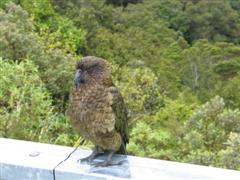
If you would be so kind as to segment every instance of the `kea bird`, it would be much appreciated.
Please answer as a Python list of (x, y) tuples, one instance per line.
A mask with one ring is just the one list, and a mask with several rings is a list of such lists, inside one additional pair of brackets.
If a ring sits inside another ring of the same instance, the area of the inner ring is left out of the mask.
[[(105, 166), (121, 164), (120, 162), (113, 162), (112, 157), (114, 153), (121, 154), (126, 154), (126, 144), (129, 140), (128, 135), (128, 130), (127, 113), (123, 99), (117, 88), (115, 86), (112, 81), (111, 74), (111, 68), (108, 62), (104, 59), (92, 56), (82, 57), (82, 60), (76, 64), (76, 72), (74, 80), (74, 86), (70, 94), (70, 100), (67, 114), (69, 117), (72, 124), (79, 133), (84, 139), (89, 140), (95, 145), (91, 155), (78, 161), (85, 162), (95, 166)], [(103, 162), (93, 163), (93, 160), (102, 153), (109, 155)]]

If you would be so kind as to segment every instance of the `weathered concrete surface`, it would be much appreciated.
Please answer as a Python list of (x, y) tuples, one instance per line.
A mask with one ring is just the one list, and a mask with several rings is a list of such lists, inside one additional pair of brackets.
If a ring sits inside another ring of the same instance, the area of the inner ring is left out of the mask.
[[(123, 164), (117, 166), (101, 167), (97, 167), (91, 166), (85, 163), (81, 164), (77, 162), (78, 160), (79, 159), (87, 156), (92, 152), (88, 150), (78, 150), (73, 153), (69, 158), (58, 166), (55, 171), (56, 173), (56, 179), (62, 180), (69, 179), (77, 180), (78, 179), (102, 179), (129, 179), (131, 178), (131, 174), (128, 160), (127, 156), (117, 155), (113, 156), (113, 161), (121, 161), (122, 163)], [(97, 158), (94, 162), (103, 161), (103, 159), (107, 157), (105, 155)], [(79, 174), (84, 175), (83, 177), (79, 176), (78, 177)], [(67, 175), (64, 173), (68, 172), (68, 174)]]
[[(115, 167), (115, 166), (101, 168), (97, 167), (92, 167), (85, 164), (81, 164), (77, 163), (77, 160), (86, 156), (90, 154), (90, 151), (82, 150), (80, 151), (75, 151), (66, 161), (56, 168), (56, 175), (57, 179), (65, 180), (68, 176), (71, 179), (77, 180), (77, 175), (80, 174), (92, 175), (97, 177), (100, 179), (104, 178), (108, 180), (123, 179), (132, 179), (155, 180), (216, 180), (226, 179), (233, 180), (240, 180), (240, 171), (229, 170), (218, 168), (181, 163), (161, 160), (157, 160), (148, 158), (143, 158), (131, 156), (127, 156), (127, 157), (123, 165)], [(118, 156), (117, 159), (121, 159), (125, 157), (122, 156)], [(103, 157), (99, 157), (98, 161), (104, 158)], [(68, 172), (67, 176), (62, 172)]]
[[(94, 180), (101, 179), (99, 180), (135, 179), (160, 180), (218, 180), (223, 179), (236, 180), (240, 180), (240, 172), (236, 171), (210, 167), (174, 162), (144, 158), (129, 156), (114, 156), (114, 160), (124, 160), (121, 166), (102, 167), (96, 167), (85, 164), (81, 164), (77, 163), (77, 159), (85, 157), (92, 152), (88, 150), (80, 150), (74, 151), (75, 148), (24, 141), (0, 138), (0, 180), (47, 180), (51, 179), (58, 180), (78, 180), (85, 179)], [(100, 156), (96, 161), (99, 161), (103, 160), (104, 156)]]
[(66, 157), (73, 151), (73, 148), (39, 143), (24, 141), (9, 139), (0, 138), (0, 180), (48, 180), (53, 179), (53, 169)]

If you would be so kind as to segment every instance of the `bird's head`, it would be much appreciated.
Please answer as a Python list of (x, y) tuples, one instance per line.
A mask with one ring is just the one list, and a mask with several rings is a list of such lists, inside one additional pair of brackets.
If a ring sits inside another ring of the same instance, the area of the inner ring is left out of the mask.
[(96, 57), (92, 56), (82, 57), (81, 61), (77, 62), (76, 67), (76, 71), (74, 79), (74, 85), (77, 87), (81, 86), (81, 84), (88, 84), (93, 82), (96, 83), (106, 83), (110, 81), (111, 81), (111, 71), (110, 66), (107, 62), (107, 61), (101, 58)]

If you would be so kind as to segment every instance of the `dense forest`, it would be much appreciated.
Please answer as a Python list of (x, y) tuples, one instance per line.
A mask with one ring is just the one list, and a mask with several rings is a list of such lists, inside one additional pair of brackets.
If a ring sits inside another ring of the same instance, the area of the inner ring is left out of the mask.
[[(129, 113), (130, 142), (127, 147), (128, 152), (133, 155), (214, 166), (240, 170), (240, 27), (240, 0), (67, 0), (0, 0), (0, 137), (6, 137), (72, 146), (78, 142), (79, 137), (72, 127), (65, 114), (68, 103), (68, 97), (73, 81), (75, 63), (80, 60), (82, 56), (93, 55), (107, 59), (112, 65), (114, 83), (119, 89), (124, 98)], [(83, 146), (91, 146), (88, 141)]]

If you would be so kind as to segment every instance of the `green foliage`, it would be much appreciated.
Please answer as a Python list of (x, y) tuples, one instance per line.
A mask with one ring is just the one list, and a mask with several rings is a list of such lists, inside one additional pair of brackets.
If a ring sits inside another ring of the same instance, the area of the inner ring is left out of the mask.
[(131, 141), (128, 147), (129, 152), (139, 156), (146, 156), (154, 158), (169, 159), (171, 158), (172, 154), (172, 150), (168, 147), (170, 143), (174, 142), (173, 141), (170, 133), (161, 129), (153, 128), (145, 122), (141, 122), (144, 121), (144, 117), (140, 122), (136, 124), (136, 126), (132, 129), (131, 136)]
[[(115, 73), (117, 73), (115, 77), (114, 76), (116, 84), (120, 89), (122, 94), (125, 99), (126, 104), (128, 108), (129, 114), (131, 121), (133, 121), (147, 113), (152, 113), (162, 106), (163, 106), (163, 102), (162, 98), (160, 94), (160, 90), (157, 84), (157, 78), (155, 74), (150, 69), (143, 66), (142, 67), (132, 68), (127, 67), (123, 67)], [(140, 64), (142, 63), (140, 62), (136, 62)]]
[(1, 75), (0, 85), (0, 136), (11, 138), (17, 138), (35, 141), (45, 142), (58, 144), (73, 145), (77, 138), (76, 133), (73, 133), (73, 129), (69, 123), (63, 115), (54, 113), (51, 97), (48, 92), (43, 83), (38, 75), (38, 71), (34, 64), (29, 60), (24, 60), (19, 63), (11, 61), (5, 61), (0, 58), (0, 77)]
[(60, 48), (66, 52), (74, 54), (82, 49), (85, 42), (85, 34), (82, 30), (75, 27), (71, 21), (58, 15), (53, 8), (49, 0), (36, 0), (33, 2), (30, 0), (21, 0), (20, 3), (24, 9), (28, 12), (33, 19), (34, 20), (34, 24), (40, 36), (45, 44), (46, 48)]
[(152, 1), (145, 1), (145, 2), (151, 11), (158, 17), (165, 20), (169, 23), (169, 27), (170, 27), (176, 30), (179, 35), (184, 35), (184, 33), (186, 33), (189, 28), (190, 24), (190, 18), (186, 12), (185, 13), (186, 4), (187, 6), (187, 1), (181, 0), (154, 0)]
[(231, 6), (229, 1), (222, 0), (214, 1), (210, 1), (200, 0), (195, 3), (191, 1), (187, 3), (186, 12), (190, 20), (190, 26), (186, 34), (186, 38), (191, 41), (198, 39), (204, 38), (215, 41), (230, 41), (238, 43), (239, 41), (239, 37), (240, 23), (239, 18), (237, 12), (233, 10)]
[(19, 64), (11, 61), (7, 62), (0, 59), (0, 74), (1, 78), (0, 83), (0, 120), (1, 124), (0, 129), (0, 135), (5, 137), (18, 138), (38, 141), (42, 139), (50, 122), (54, 120), (55, 116), (52, 110), (51, 103), (51, 99), (38, 74), (37, 69), (31, 61), (27, 60), (23, 61)]
[(64, 114), (58, 113), (57, 115), (56, 113), (56, 118), (49, 124), (45, 133), (45, 138), (40, 141), (45, 142), (46, 142), (54, 144), (58, 144), (71, 146), (75, 145), (75, 144), (79, 138), (78, 134), (75, 132), (70, 122), (65, 116)]
[(230, 0), (231, 7), (235, 10), (236, 10), (239, 15), (240, 13), (240, 2), (237, 0)]
[(45, 46), (52, 49), (59, 48), (63, 50), (64, 52), (68, 53), (77, 54), (82, 51), (83, 51), (83, 46), (85, 42), (85, 34), (83, 31), (76, 28), (73, 25), (69, 20), (58, 18), (60, 19), (53, 20), (55, 21), (54, 26), (56, 26), (54, 30), (50, 29), (53, 27), (48, 27), (44, 24), (40, 25), (39, 30), (39, 35), (41, 36), (42, 40), (45, 44)]
[[(177, 65), (181, 66), (180, 71), (180, 75), (182, 80), (184, 84), (191, 88), (192, 91), (198, 95), (201, 100), (205, 101), (209, 98), (213, 97), (216, 92), (218, 88), (224, 89), (224, 85), (222, 84), (222, 80), (229, 80), (236, 76), (240, 69), (239, 64), (240, 60), (238, 56), (240, 49), (232, 44), (219, 42), (217, 43), (210, 43), (206, 40), (200, 40), (193, 44), (193, 46), (182, 51), (182, 55), (181, 60)], [(219, 82), (220, 87), (216, 88), (216, 82)]]
[(150, 1), (146, 1), (146, 3), (156, 15), (162, 19), (164, 19), (169, 23), (169, 27), (174, 29), (189, 42), (193, 42), (199, 39), (207, 39), (211, 41), (228, 41), (232, 42), (239, 43), (239, 37), (240, 23), (238, 14), (240, 11), (239, 1), (235, 0), (226, 1), (224, 0), (215, 0), (211, 1), (205, 0), (201, 0), (197, 1), (193, 0), (152, 0)]
[(127, 6), (129, 2), (130, 3), (133, 3), (134, 4), (142, 2), (144, 0), (106, 0), (107, 5), (108, 4), (111, 4), (119, 6)]
[(159, 110), (155, 113), (151, 115), (145, 115), (137, 119), (136, 124), (132, 129), (130, 136), (131, 141), (128, 147), (129, 152), (137, 155), (172, 160), (176, 160), (179, 155), (179, 142), (184, 133), (182, 128), (184, 123), (190, 116), (192, 112), (194, 105), (190, 106), (188, 102), (184, 102), (183, 98), (180, 95), (179, 98), (174, 101), (167, 98), (164, 99), (164, 106)]
[(43, 21), (54, 16), (54, 10), (51, 5), (49, 1), (50, 0), (37, 0), (33, 1), (27, 0), (20, 0), (20, 2), (21, 6), (29, 12), (29, 13), (34, 15), (34, 19), (35, 18), (39, 21)]
[(0, 43), (0, 54), (4, 60), (11, 59), (17, 61), (28, 58), (32, 59), (34, 63), (38, 66), (41, 79), (46, 83), (46, 87), (50, 90), (51, 93), (54, 98), (54, 102), (60, 110), (64, 109), (66, 101), (66, 97), (68, 93), (71, 83), (72, 75), (75, 61), (71, 55), (65, 53), (59, 49), (52, 49), (45, 46), (40, 37), (36, 36), (33, 30), (33, 23), (29, 20), (27, 12), (20, 7), (13, 4), (8, 4), (10, 5), (6, 8), (6, 12), (1, 12), (0, 17), (0, 36), (1, 34)]
[(240, 151), (240, 134), (238, 133), (230, 133), (229, 137), (226, 143), (225, 143), (227, 146), (227, 148), (219, 152), (219, 156), (220, 158), (218, 166), (219, 165), (223, 167), (233, 169), (240, 170), (240, 157), (238, 152)]
[(185, 154), (184, 161), (189, 162), (208, 165), (213, 165), (215, 166), (221, 164), (221, 165), (225, 164), (225, 167), (232, 168), (237, 168), (238, 166), (237, 162), (240, 160), (238, 156), (233, 156), (233, 152), (238, 152), (239, 144), (236, 140), (239, 135), (240, 119), (240, 113), (239, 109), (233, 110), (225, 108), (225, 104), (223, 99), (217, 96), (208, 102), (203, 105), (197, 110), (193, 113), (192, 117), (185, 123), (185, 131), (184, 136), (182, 140), (183, 154)]
[(0, 56), (4, 58), (5, 59), (20, 60), (24, 59), (28, 57), (29, 51), (35, 56), (39, 56), (39, 48), (38, 44), (34, 38), (34, 36), (32, 32), (33, 27), (31, 23), (28, 19), (28, 15), (27, 12), (23, 11), (21, 7), (13, 4), (12, 3), (7, 6), (5, 11), (0, 11), (0, 44), (1, 42), (0, 51)]
[(5, 5), (11, 2), (15, 3), (17, 0), (1, 0), (0, 3), (0, 10), (1, 8), (3, 9), (7, 6)]
[(216, 88), (216, 92), (224, 98), (227, 105), (228, 106), (233, 108), (237, 108), (240, 109), (240, 89), (239, 85), (240, 81), (240, 77), (238, 74), (237, 76), (229, 80), (218, 84)]

